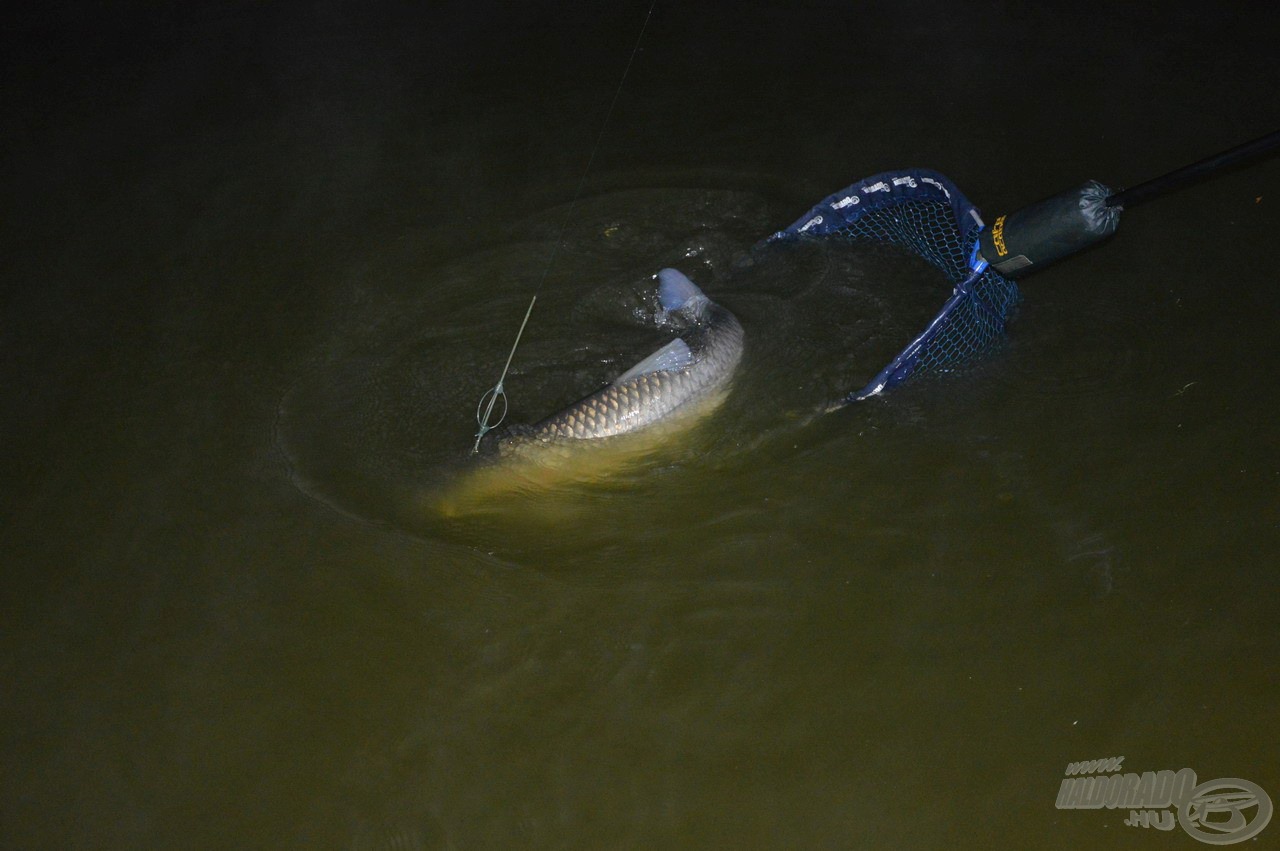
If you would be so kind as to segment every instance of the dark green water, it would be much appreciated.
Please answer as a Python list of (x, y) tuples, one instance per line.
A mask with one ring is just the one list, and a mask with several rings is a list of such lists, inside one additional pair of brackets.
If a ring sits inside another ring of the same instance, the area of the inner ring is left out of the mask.
[[(459, 5), (429, 11), (333, 4), (225, 4), (210, 12), (54, 7), (22, 17), (5, 37), (5, 215), (0, 339), (2, 506), (0, 846), (16, 848), (1188, 848), (1190, 836), (1124, 826), (1127, 810), (1055, 808), (1067, 763), (1123, 755), (1127, 772), (1193, 767), (1200, 779), (1243, 777), (1280, 799), (1275, 571), (1280, 542), (1275, 250), (1280, 168), (1267, 162), (1128, 212), (1114, 241), (1028, 280), (1008, 346), (974, 369), (816, 420), (813, 409), (871, 376), (946, 298), (928, 266), (884, 249), (804, 248), (741, 269), (734, 260), (825, 195), (869, 173), (916, 164), (948, 173), (990, 217), (1090, 178), (1130, 185), (1277, 127), (1274, 14), (1161, 16), (1111, 7), (740, 5), (659, 4), (597, 151), (581, 201), (571, 203), (647, 6)], [(748, 349), (730, 399), (697, 429), (629, 470), (455, 519), (430, 511), (430, 496), (466, 475), (475, 401), (493, 381), (561, 230), (564, 238), (508, 382), (513, 420), (533, 421), (615, 375), (662, 340), (642, 322), (650, 274), (678, 264), (744, 323)]]

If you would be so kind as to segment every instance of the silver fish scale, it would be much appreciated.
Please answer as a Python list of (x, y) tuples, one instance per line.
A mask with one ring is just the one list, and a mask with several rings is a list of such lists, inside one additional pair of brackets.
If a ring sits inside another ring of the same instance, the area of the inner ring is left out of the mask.
[(681, 336), (693, 352), (693, 364), (678, 370), (665, 370), (639, 375), (620, 383), (609, 385), (532, 427), (524, 436), (532, 440), (591, 439), (610, 437), (645, 427), (670, 415), (682, 407), (705, 397), (725, 386), (731, 377), (741, 357), (743, 346), (743, 329), (731, 312), (710, 303), (703, 313), (702, 321)]

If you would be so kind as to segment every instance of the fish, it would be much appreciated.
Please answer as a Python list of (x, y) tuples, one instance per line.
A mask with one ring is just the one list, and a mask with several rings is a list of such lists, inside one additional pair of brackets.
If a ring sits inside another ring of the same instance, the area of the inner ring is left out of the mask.
[[(674, 338), (600, 389), (536, 423), (495, 429), (488, 437), (484, 461), (433, 501), (437, 510), (448, 516), (497, 510), (500, 497), (514, 493), (563, 494), (571, 498), (578, 484), (607, 482), (610, 476), (647, 458), (655, 449), (714, 410), (725, 400), (745, 349), (744, 331), (737, 318), (676, 269), (664, 268), (657, 275), (657, 326), (676, 332)], [(554, 502), (545, 498), (532, 502), (545, 511)]]
[(710, 300), (687, 276), (675, 269), (665, 268), (658, 273), (658, 325), (680, 329), (680, 333), (671, 341), (614, 379), (610, 384), (532, 426), (510, 428), (502, 438), (506, 443), (596, 440), (634, 432), (681, 415), (724, 390), (740, 362), (744, 347), (744, 331), (733, 313)]

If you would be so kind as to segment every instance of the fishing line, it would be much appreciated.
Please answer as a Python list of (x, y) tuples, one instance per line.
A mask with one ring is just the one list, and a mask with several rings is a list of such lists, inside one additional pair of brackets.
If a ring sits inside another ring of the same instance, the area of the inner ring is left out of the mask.
[[(556, 239), (538, 282), (497, 383), (483, 394), (478, 403), (476, 412), (478, 428), (470, 455), (477, 454), (483, 437), (505, 419), (508, 408), (504, 382), (518, 346), (540, 293), (556, 258), (574, 211), (584, 189), (591, 169), (607, 128), (641, 44), (657, 0), (652, 0), (634, 45), (599, 130), (569, 207), (562, 222)], [(500, 399), (502, 403), (502, 415), (490, 425), (490, 419)]]

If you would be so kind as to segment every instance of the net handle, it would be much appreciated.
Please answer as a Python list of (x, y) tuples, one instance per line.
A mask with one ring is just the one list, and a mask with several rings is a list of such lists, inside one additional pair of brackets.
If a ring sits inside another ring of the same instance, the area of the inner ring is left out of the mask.
[(1270, 152), (1280, 147), (1280, 130), (1268, 134), (1120, 192), (1114, 193), (1105, 199), (1106, 207), (1118, 207), (1128, 208), (1182, 187), (1204, 176), (1251, 158)]

